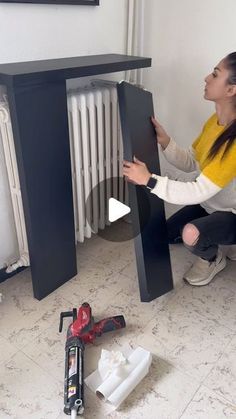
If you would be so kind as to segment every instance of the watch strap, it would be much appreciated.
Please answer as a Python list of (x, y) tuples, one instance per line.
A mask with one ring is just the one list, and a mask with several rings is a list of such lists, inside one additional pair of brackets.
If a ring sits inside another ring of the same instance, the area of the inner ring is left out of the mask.
[(148, 189), (152, 190), (156, 185), (158, 180), (157, 179), (154, 175), (151, 175), (146, 186)]

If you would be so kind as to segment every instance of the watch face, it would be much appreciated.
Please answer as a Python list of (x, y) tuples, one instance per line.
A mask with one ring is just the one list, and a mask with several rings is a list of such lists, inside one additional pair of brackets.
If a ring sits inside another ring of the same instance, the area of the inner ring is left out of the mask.
[(147, 184), (148, 189), (149, 188), (152, 189), (156, 186), (157, 180), (155, 178), (151, 177), (150, 178)]

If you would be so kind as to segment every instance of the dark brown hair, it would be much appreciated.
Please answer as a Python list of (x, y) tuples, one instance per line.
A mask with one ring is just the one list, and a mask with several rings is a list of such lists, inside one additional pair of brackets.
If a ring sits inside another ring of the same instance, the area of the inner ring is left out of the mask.
[[(210, 160), (214, 158), (217, 154), (222, 146), (226, 143), (226, 145), (222, 158), (225, 157), (226, 153), (229, 151), (233, 144), (236, 138), (236, 119), (234, 119), (231, 123), (220, 135), (216, 140), (212, 146), (209, 152), (208, 157)], [(225, 67), (229, 70), (230, 74), (228, 81), (229, 84), (236, 85), (236, 52), (233, 52), (225, 57), (224, 61)], [(235, 99), (235, 108), (236, 106), (236, 97)]]

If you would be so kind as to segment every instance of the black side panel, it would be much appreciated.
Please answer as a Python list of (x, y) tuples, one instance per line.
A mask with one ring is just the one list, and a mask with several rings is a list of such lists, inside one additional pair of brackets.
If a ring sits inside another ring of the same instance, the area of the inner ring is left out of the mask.
[(67, 111), (67, 105), (65, 81), (59, 83), (45, 84), (40, 84), (28, 87), (8, 88), (8, 96), (17, 158), (26, 225), (31, 265), (34, 295), (37, 299), (41, 299), (61, 285), (77, 273), (76, 262), (72, 188)]
[[(141, 301), (150, 301), (164, 294), (173, 289), (173, 284), (169, 250), (163, 201), (151, 193), (146, 187), (133, 185), (129, 182), (129, 195), (131, 210), (132, 221), (134, 230), (141, 232), (135, 238), (135, 244), (137, 267), (140, 289)], [(117, 85), (122, 129), (124, 145), (124, 158), (132, 162), (134, 154), (140, 160), (146, 163), (151, 173), (160, 174), (160, 167), (155, 133), (150, 118), (154, 113), (151, 93), (136, 87), (126, 82), (123, 82)]]

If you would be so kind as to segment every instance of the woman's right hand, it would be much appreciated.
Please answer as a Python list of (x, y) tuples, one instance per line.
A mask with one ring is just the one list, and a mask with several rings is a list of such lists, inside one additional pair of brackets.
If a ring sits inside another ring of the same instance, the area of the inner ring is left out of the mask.
[(157, 143), (159, 143), (162, 147), (164, 149), (167, 147), (170, 141), (170, 138), (164, 129), (154, 117), (151, 117), (151, 120), (156, 132)]

